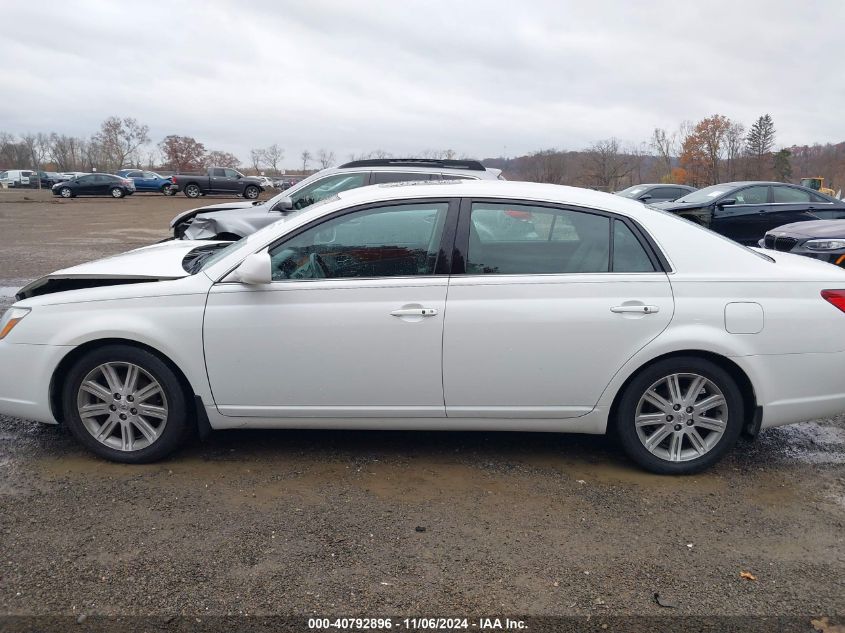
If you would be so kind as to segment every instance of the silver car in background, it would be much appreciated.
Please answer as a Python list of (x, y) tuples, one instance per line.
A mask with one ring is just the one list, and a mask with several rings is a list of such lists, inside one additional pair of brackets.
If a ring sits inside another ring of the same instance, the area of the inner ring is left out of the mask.
[(301, 209), (344, 191), (369, 185), (394, 182), (466, 180), (504, 180), (499, 169), (489, 168), (474, 160), (384, 159), (370, 159), (349, 162), (340, 166), (322, 170), (308, 177), (276, 196), (266, 201), (234, 201), (192, 209), (177, 215), (170, 224), (175, 239), (236, 241), (276, 221), (286, 212)]

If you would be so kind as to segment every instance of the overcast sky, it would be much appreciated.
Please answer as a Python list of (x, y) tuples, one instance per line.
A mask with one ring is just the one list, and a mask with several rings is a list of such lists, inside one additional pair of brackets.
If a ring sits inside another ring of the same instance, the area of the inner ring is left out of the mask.
[(448, 0), (263, 2), (259, 1), (99, 1), (25, 2), (1, 0), (3, 22), (0, 40), (0, 131), (48, 131), (87, 136), (109, 115), (132, 116), (149, 125), (154, 142), (169, 134), (193, 135), (210, 149), (231, 151), (248, 163), (249, 148), (278, 143), (286, 149), (286, 165), (296, 165), (301, 149), (333, 148), (338, 158), (379, 148), (401, 155), (448, 147), (468, 156), (518, 155), (540, 148), (582, 149), (593, 141), (614, 136), (630, 144), (646, 140), (655, 126), (675, 129), (680, 122), (719, 113), (747, 124), (768, 111), (776, 122), (778, 145), (845, 141), (845, 2), (838, 0), (797, 3), (793, 0), (658, 2)]

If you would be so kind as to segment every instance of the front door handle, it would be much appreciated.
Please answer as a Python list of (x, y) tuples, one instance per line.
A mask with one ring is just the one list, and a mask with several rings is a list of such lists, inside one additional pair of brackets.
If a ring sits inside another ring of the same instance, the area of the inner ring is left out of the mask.
[(629, 313), (650, 314), (659, 312), (659, 307), (654, 305), (622, 305), (618, 306), (610, 307), (611, 312), (618, 313)]
[(406, 308), (394, 310), (390, 314), (393, 316), (400, 317), (415, 316), (428, 317), (437, 315), (437, 310), (432, 308)]

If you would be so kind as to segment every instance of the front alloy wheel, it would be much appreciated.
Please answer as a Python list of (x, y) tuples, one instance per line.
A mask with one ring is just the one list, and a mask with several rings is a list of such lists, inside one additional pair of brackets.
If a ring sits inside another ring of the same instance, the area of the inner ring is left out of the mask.
[(118, 199), (123, 197), (124, 196), (124, 192), (121, 188), (117, 187), (115, 187), (111, 189), (111, 196)]
[(168, 403), (161, 384), (144, 369), (132, 363), (109, 362), (97, 366), (85, 376), (77, 392), (77, 411), (84, 426), (95, 440), (116, 450), (133, 451), (145, 448), (153, 444), (160, 437), (166, 426), (168, 418)]
[(60, 189), (60, 193), (61, 197), (66, 198), (71, 198), (72, 196), (72, 190), (68, 187), (64, 187)]
[(158, 460), (175, 450), (187, 437), (193, 426), (185, 390), (179, 378), (169, 364), (150, 351), (129, 345), (107, 345), (89, 352), (78, 360), (68, 371), (62, 393), (63, 419), (77, 439), (91, 451), (104, 458), (125, 463), (143, 463)]
[(718, 461), (737, 441), (743, 425), (743, 397), (733, 377), (722, 367), (706, 359), (694, 357), (676, 357), (659, 361), (637, 374), (626, 387), (620, 398), (613, 423), (616, 434), (627, 454), (641, 466), (653, 472), (664, 474), (689, 474), (705, 469)]

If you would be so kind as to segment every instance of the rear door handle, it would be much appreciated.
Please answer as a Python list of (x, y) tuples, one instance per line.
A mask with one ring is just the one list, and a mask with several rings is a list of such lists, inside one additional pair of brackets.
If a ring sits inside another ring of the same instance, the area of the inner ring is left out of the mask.
[(618, 313), (631, 313), (650, 314), (659, 312), (659, 307), (654, 305), (622, 305), (618, 306), (610, 307), (611, 312)]
[(426, 317), (435, 316), (437, 313), (437, 309), (429, 308), (405, 308), (395, 310), (390, 313), (393, 316), (399, 317), (410, 316), (419, 316)]

